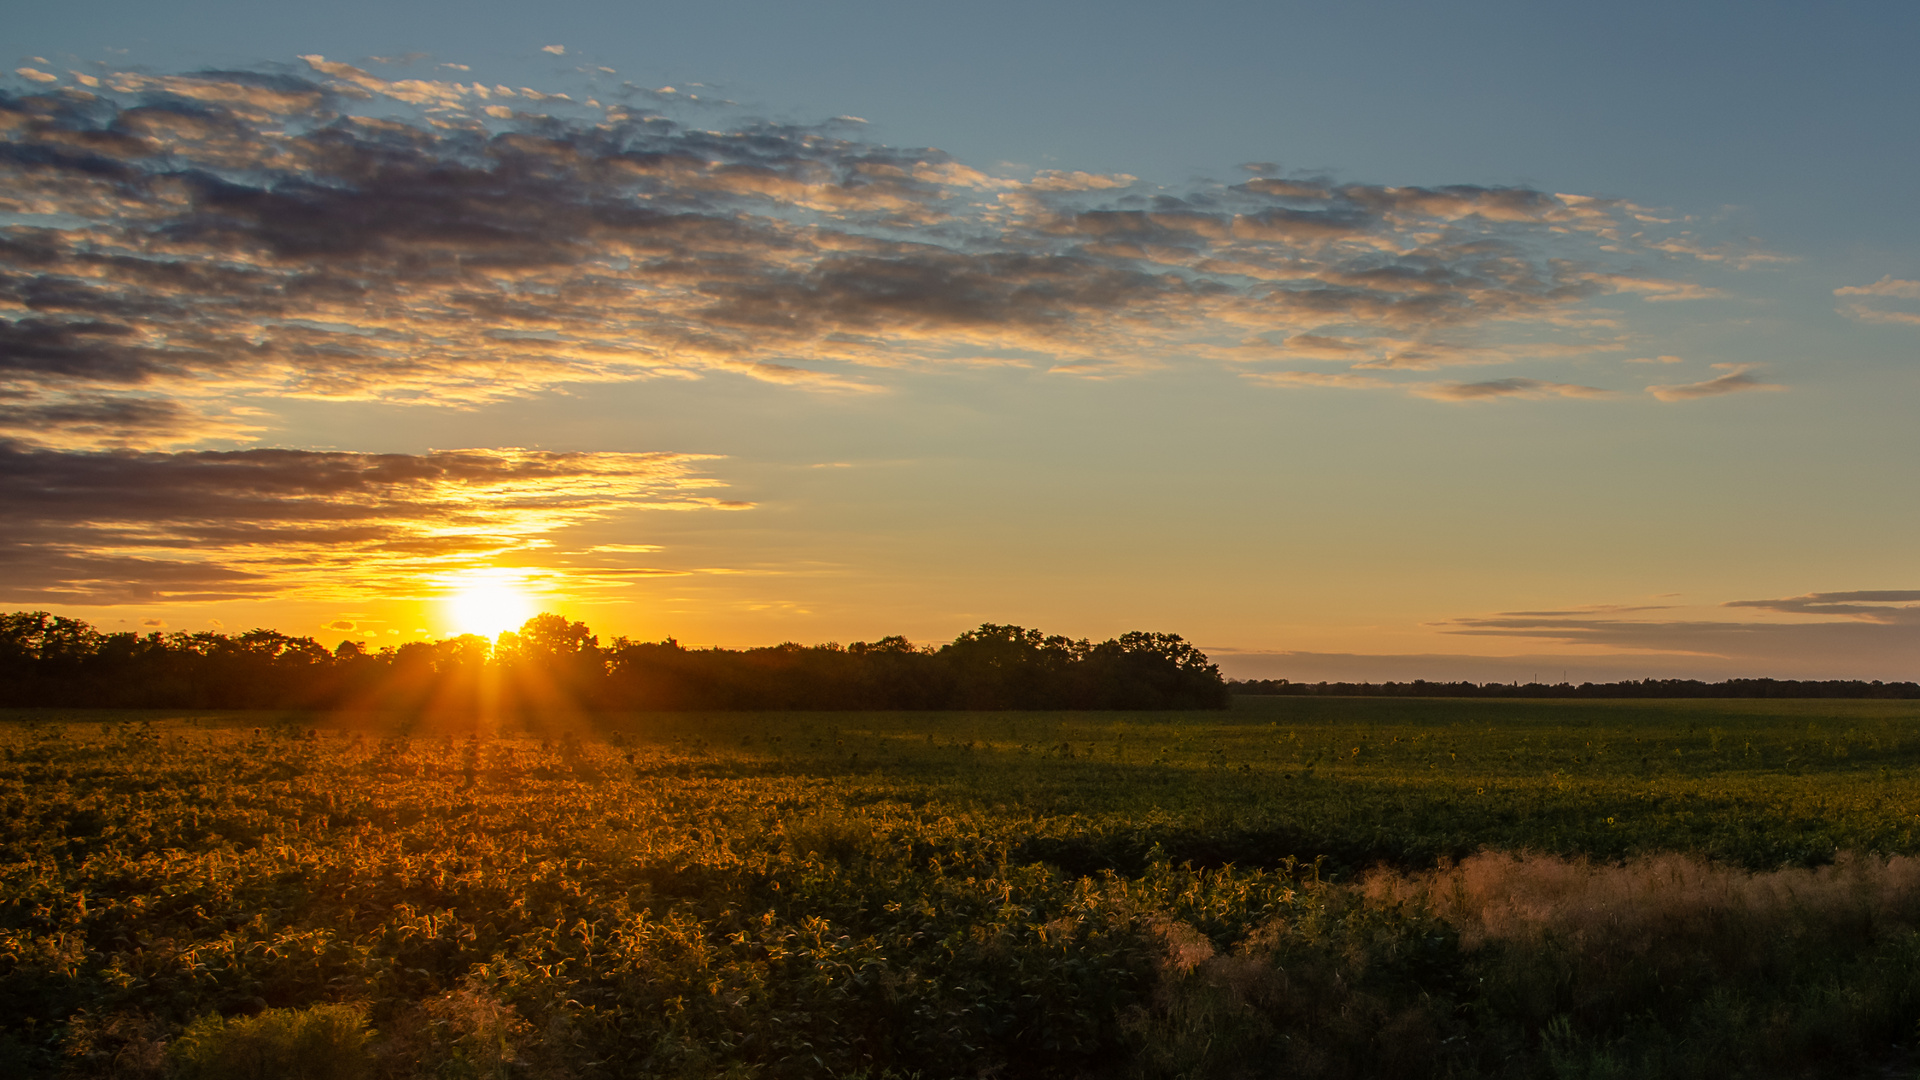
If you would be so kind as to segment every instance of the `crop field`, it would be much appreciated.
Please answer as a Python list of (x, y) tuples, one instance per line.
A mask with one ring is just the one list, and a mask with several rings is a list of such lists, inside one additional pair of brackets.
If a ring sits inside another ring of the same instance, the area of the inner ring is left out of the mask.
[(1863, 1076), (1899, 1063), (1920, 1027), (1920, 703), (1885, 701), (1556, 701), (1242, 697), (1224, 713), (679, 713), (555, 717), (489, 729), (384, 716), (32, 710), (0, 715), (0, 1074), (53, 1076), (606, 1077)]

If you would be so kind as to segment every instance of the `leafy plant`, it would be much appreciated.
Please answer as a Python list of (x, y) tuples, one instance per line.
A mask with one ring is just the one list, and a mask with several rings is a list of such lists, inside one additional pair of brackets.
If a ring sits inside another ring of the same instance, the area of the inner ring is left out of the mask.
[(175, 1075), (184, 1080), (358, 1080), (368, 1072), (370, 1033), (360, 1009), (345, 1005), (319, 1005), (304, 1009), (269, 1009), (251, 1017), (224, 1018), (212, 1013), (194, 1020), (170, 1047), (168, 1056)]

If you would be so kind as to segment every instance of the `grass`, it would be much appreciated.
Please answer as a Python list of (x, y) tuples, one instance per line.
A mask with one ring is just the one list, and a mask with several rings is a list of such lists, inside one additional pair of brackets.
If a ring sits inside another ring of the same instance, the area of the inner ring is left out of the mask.
[(223, 1031), (321, 1029), (299, 1016), (332, 1007), (372, 1024), (354, 1068), (378, 1076), (1683, 1076), (1844, 1074), (1912, 1039), (1920, 1012), (1920, 866), (1912, 860), (1920, 817), (1920, 702), (1550, 701), (1243, 698), (1228, 713), (667, 714), (581, 717), (502, 732), (430, 730), (397, 718), (246, 714), (18, 712), (0, 721), (0, 1070), (31, 1075), (218, 1075)]

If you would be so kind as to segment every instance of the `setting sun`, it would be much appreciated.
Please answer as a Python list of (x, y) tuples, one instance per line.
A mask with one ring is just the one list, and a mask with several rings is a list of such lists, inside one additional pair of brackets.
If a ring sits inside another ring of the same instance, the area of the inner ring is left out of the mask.
[(445, 602), (447, 617), (456, 633), (475, 634), (492, 637), (503, 631), (515, 629), (537, 612), (536, 602), (527, 589), (524, 576), (510, 571), (477, 571), (450, 582), (451, 591)]

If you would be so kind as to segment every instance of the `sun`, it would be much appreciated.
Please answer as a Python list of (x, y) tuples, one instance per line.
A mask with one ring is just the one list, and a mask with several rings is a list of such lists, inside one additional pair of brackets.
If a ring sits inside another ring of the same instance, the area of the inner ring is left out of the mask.
[(468, 573), (448, 581), (452, 590), (444, 602), (447, 615), (456, 633), (477, 634), (491, 638), (503, 631), (516, 629), (537, 612), (536, 602), (527, 589), (524, 576), (513, 571), (481, 570)]

